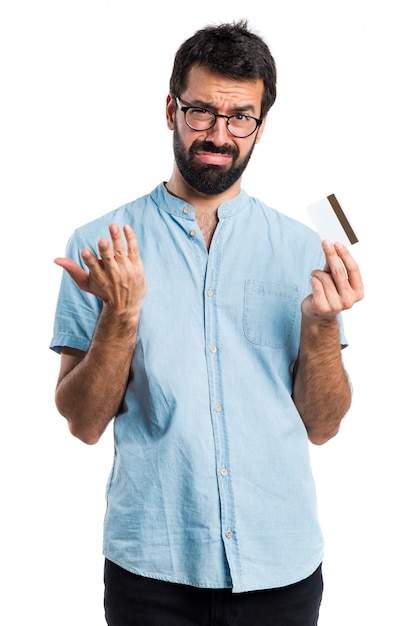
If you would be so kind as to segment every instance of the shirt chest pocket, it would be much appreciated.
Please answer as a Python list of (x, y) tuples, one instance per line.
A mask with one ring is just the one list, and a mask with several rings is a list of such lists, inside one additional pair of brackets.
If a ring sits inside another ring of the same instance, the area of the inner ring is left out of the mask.
[(284, 348), (289, 341), (295, 326), (299, 306), (298, 289), (296, 285), (280, 283), (274, 283), (251, 280), (245, 280), (245, 286), (243, 320), (243, 327), (246, 338), (255, 345), (277, 348)]

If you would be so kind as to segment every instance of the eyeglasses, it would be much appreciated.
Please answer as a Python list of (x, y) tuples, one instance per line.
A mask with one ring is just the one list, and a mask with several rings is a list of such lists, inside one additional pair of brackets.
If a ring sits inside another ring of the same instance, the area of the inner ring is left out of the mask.
[(227, 130), (233, 136), (237, 138), (246, 138), (253, 134), (261, 124), (263, 120), (247, 115), (240, 113), (236, 113), (230, 116), (217, 114), (204, 108), (189, 106), (182, 106), (179, 98), (175, 97), (176, 101), (178, 107), (184, 114), (186, 124), (193, 130), (198, 131), (203, 131), (208, 130), (215, 125), (217, 118), (222, 118), (226, 119)]

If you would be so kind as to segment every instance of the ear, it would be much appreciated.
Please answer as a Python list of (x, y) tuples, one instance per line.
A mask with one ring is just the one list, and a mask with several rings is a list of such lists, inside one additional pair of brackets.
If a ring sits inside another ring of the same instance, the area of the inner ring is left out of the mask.
[(260, 140), (264, 131), (265, 126), (267, 118), (267, 114), (263, 119), (262, 123), (257, 132), (257, 136), (255, 142), (255, 143), (259, 143)]
[(174, 117), (176, 109), (176, 104), (174, 98), (169, 93), (166, 99), (166, 117), (167, 125), (170, 130), (173, 130), (174, 126)]

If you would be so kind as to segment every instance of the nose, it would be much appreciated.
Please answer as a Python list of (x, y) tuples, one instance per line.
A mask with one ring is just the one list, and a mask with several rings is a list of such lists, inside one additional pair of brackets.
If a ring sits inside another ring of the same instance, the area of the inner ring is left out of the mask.
[(215, 124), (211, 128), (207, 130), (207, 140), (211, 141), (216, 145), (224, 145), (230, 142), (231, 136), (227, 128), (227, 119), (222, 117), (217, 116), (215, 120)]

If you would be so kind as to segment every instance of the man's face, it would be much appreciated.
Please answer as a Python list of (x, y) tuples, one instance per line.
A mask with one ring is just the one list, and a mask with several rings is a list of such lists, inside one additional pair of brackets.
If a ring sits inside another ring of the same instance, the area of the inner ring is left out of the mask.
[[(241, 177), (249, 161), (255, 145), (261, 137), (263, 125), (247, 138), (236, 138), (228, 132), (225, 118), (216, 118), (216, 124), (209, 129), (202, 131), (191, 130), (186, 123), (183, 112), (177, 108), (174, 112), (172, 126), (174, 133), (173, 142), (174, 154), (177, 167), (184, 180), (191, 188), (205, 195), (213, 195), (220, 194), (233, 186)], [(239, 113), (259, 118), (261, 110), (261, 100), (263, 92), (263, 82), (259, 81), (236, 82), (210, 72), (205, 67), (195, 66), (190, 70), (187, 90), (179, 96), (181, 103), (203, 108), (217, 114), (228, 115)]]

